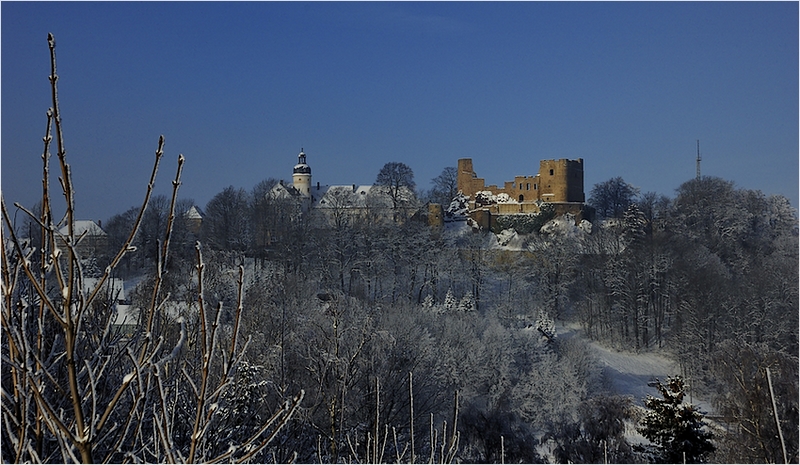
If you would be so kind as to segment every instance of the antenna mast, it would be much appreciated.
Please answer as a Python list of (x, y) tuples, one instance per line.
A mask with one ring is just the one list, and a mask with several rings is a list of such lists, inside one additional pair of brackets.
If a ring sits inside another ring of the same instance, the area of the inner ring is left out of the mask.
[(700, 169), (701, 162), (701, 158), (699, 140), (698, 138), (697, 143), (697, 149), (696, 170), (696, 178), (698, 181), (701, 177), (701, 167)]

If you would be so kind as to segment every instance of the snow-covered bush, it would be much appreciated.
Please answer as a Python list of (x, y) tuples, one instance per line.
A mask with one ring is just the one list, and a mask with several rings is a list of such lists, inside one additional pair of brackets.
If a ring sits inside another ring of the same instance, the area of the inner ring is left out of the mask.
[(537, 320), (535, 325), (536, 329), (548, 339), (551, 340), (556, 337), (556, 330), (554, 321), (544, 310), (540, 310), (538, 314)]
[(565, 213), (564, 215), (554, 218), (549, 221), (540, 229), (540, 233), (544, 235), (565, 237), (570, 238), (579, 238), (591, 232), (591, 225), (587, 220), (583, 220), (576, 226), (575, 215), (571, 213)]
[[(506, 193), (500, 193), (495, 196), (496, 203), (509, 203), (513, 201), (513, 199)], [(514, 203), (516, 203), (515, 200)]]
[(518, 237), (517, 232), (513, 229), (504, 229), (496, 235), (498, 245), (502, 247), (508, 245), (514, 238)]
[(475, 206), (484, 206), (491, 205), (497, 203), (496, 196), (490, 191), (479, 191), (475, 193)]

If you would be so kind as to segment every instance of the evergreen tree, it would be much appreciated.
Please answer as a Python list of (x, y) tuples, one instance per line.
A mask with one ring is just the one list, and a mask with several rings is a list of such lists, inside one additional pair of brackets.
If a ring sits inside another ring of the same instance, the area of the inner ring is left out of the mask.
[(457, 195), (453, 198), (445, 212), (445, 217), (453, 221), (464, 220), (467, 218), (469, 211), (469, 205), (468, 207), (469, 198), (459, 191)]
[(553, 339), (556, 335), (555, 323), (553, 319), (548, 315), (546, 311), (540, 309), (538, 316), (536, 324), (536, 329), (540, 332), (549, 340)]
[(707, 425), (703, 420), (703, 416), (695, 406), (683, 402), (685, 391), (684, 380), (679, 376), (667, 378), (666, 383), (656, 382), (656, 386), (662, 395), (663, 400), (649, 396), (645, 401), (645, 406), (650, 410), (642, 421), (642, 426), (638, 429), (642, 435), (656, 445), (657, 459), (664, 463), (703, 463), (707, 454), (714, 451), (715, 447), (711, 442), (712, 434), (702, 428)]
[(458, 307), (460, 311), (467, 312), (471, 312), (475, 307), (475, 300), (473, 295), (469, 290), (462, 298), (460, 302)]
[(448, 291), (445, 297), (443, 305), (445, 312), (450, 312), (454, 310), (458, 307), (458, 303), (452, 291), (452, 289), (448, 289)]

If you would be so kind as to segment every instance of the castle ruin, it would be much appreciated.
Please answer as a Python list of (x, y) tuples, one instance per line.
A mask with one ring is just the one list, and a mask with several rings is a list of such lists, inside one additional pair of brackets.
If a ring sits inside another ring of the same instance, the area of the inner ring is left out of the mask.
[(514, 180), (505, 182), (502, 188), (495, 185), (486, 186), (484, 178), (479, 178), (473, 169), (472, 158), (458, 159), (457, 174), (457, 189), (469, 199), (470, 216), (482, 227), (489, 228), (492, 224), (492, 217), (515, 214), (535, 214), (540, 212), (541, 205), (545, 203), (553, 206), (557, 215), (568, 213), (575, 215), (577, 222), (585, 217), (585, 204), (583, 159), (572, 160), (568, 159), (548, 160), (541, 160), (538, 174), (530, 176), (515, 176)]

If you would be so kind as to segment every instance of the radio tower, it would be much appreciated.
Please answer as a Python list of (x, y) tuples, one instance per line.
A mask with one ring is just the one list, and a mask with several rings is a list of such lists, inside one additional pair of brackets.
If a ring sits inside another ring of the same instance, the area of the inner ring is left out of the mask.
[(696, 178), (698, 181), (701, 177), (701, 170), (700, 166), (701, 162), (701, 156), (700, 151), (699, 140), (697, 140), (697, 149), (696, 170)]

